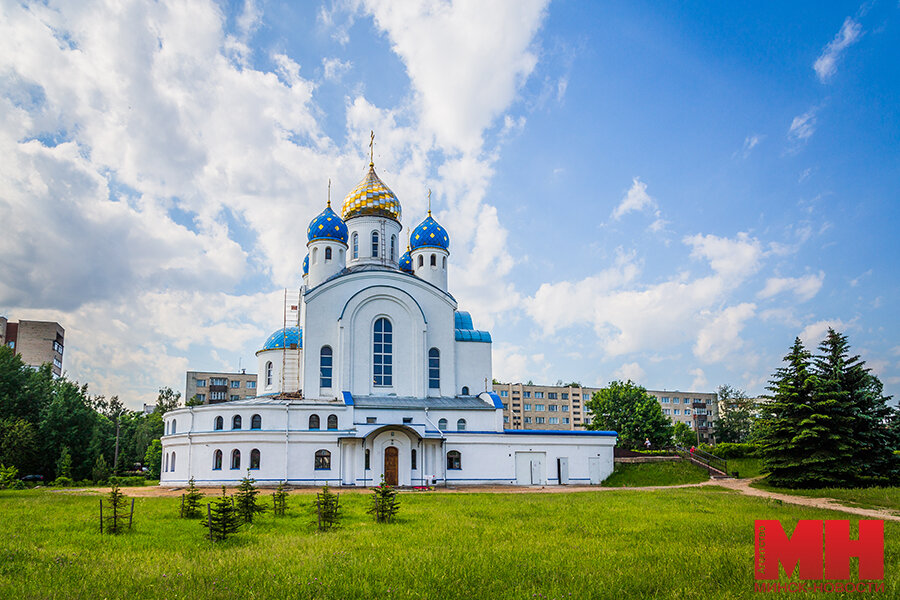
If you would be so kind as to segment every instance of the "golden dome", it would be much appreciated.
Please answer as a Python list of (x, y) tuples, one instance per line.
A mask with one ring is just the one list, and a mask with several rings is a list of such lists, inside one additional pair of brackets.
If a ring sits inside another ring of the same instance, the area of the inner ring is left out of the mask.
[(401, 207), (398, 198), (380, 179), (375, 172), (374, 164), (370, 162), (368, 172), (363, 180), (345, 197), (342, 207), (342, 217), (345, 221), (351, 217), (366, 215), (379, 216), (391, 218), (399, 222), (401, 217)]

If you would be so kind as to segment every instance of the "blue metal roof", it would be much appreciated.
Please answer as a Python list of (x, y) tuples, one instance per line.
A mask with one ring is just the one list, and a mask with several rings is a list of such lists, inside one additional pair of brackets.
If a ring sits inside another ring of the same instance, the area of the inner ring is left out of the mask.
[(596, 430), (585, 431), (555, 430), (516, 430), (504, 429), (503, 434), (530, 435), (550, 435), (573, 436), (597, 436), (616, 437), (618, 434), (614, 431)]
[(475, 330), (471, 316), (467, 311), (457, 311), (454, 316), (455, 332), (455, 337), (456, 341), (474, 342), (482, 342), (491, 343), (492, 340), (490, 332), (479, 330)]
[(348, 240), (348, 229), (344, 221), (331, 209), (330, 202), (326, 209), (310, 222), (307, 233), (309, 241), (320, 239), (332, 239), (343, 242), (345, 245)]
[(388, 408), (393, 409), (397, 408), (414, 409), (460, 409), (495, 410), (494, 405), (476, 397), (435, 397), (425, 398), (382, 396), (353, 396), (352, 400), (357, 408)]
[(294, 345), (298, 348), (302, 348), (302, 331), (300, 327), (289, 327), (277, 330), (270, 335), (263, 346), (260, 351), (285, 348), (290, 348)]

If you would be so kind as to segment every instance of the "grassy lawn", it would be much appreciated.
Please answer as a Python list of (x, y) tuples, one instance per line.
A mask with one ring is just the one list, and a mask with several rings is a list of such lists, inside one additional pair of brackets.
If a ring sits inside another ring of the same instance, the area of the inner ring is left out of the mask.
[(738, 471), (740, 478), (752, 478), (762, 475), (761, 470), (763, 466), (763, 462), (761, 458), (749, 458), (727, 459), (727, 467), (730, 472)]
[(764, 479), (750, 484), (754, 487), (781, 493), (808, 497), (825, 498), (832, 498), (848, 506), (857, 506), (865, 508), (884, 508), (900, 512), (900, 487), (882, 487), (849, 489), (837, 488), (795, 489), (777, 488), (767, 484)]
[(687, 461), (660, 461), (644, 463), (616, 463), (613, 474), (602, 483), (603, 487), (632, 487), (655, 486), (668, 486), (703, 482), (709, 479), (708, 471), (699, 467)]
[[(619, 491), (543, 494), (401, 494), (402, 506), (399, 522), (378, 526), (365, 515), (367, 495), (342, 494), (345, 517), (342, 529), (321, 535), (310, 528), (311, 514), (301, 507), (311, 496), (291, 496), (292, 516), (276, 519), (269, 513), (225, 543), (207, 542), (199, 523), (176, 518), (178, 500), (170, 498), (137, 498), (135, 531), (117, 537), (101, 536), (96, 530), (96, 496), (62, 494), (43, 491), (0, 492), (0, 598), (76, 600), (102, 598), (168, 599), (343, 598), (757, 598), (753, 588), (753, 519), (780, 519), (790, 532), (798, 519), (846, 518), (845, 514), (774, 503), (710, 487), (639, 492)], [(885, 597), (900, 597), (900, 523), (886, 522)]]

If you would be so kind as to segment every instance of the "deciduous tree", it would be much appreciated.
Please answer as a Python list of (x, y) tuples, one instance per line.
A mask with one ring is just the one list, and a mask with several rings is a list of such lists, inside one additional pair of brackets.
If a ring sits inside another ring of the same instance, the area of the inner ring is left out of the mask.
[(647, 393), (646, 389), (630, 381), (624, 383), (620, 381), (612, 381), (606, 388), (594, 393), (591, 399), (585, 402), (585, 408), (591, 412), (592, 420), (587, 429), (600, 430), (615, 430), (618, 434), (618, 444), (628, 448), (641, 448), (646, 438), (650, 440), (653, 447), (663, 447), (670, 444), (672, 436), (672, 426), (656, 399)]

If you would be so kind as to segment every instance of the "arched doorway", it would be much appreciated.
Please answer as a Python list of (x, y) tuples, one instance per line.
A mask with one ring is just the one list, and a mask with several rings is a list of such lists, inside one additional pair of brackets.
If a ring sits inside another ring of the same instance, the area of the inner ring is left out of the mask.
[(394, 446), (389, 446), (385, 448), (384, 457), (384, 471), (385, 483), (392, 486), (398, 485), (398, 449)]

